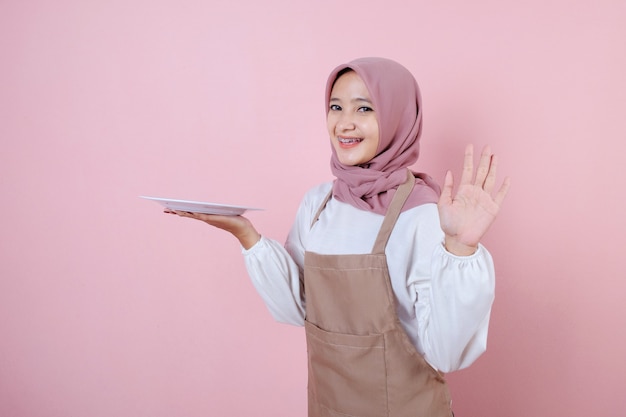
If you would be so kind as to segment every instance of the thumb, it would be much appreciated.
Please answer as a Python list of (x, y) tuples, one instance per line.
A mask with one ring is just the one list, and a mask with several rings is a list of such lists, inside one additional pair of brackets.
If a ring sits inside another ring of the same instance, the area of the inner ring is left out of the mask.
[(451, 204), (452, 200), (452, 193), (454, 182), (452, 171), (448, 170), (445, 177), (439, 201), (439, 204)]

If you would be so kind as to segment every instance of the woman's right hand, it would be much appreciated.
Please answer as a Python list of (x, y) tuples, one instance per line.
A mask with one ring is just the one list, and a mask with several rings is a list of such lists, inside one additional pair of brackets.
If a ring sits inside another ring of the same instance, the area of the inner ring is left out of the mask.
[(240, 243), (245, 249), (249, 249), (257, 243), (261, 237), (252, 224), (248, 219), (242, 216), (233, 216), (206, 214), (175, 210), (165, 209), (164, 213), (172, 214), (202, 221), (210, 225), (226, 231), (230, 233), (238, 239)]

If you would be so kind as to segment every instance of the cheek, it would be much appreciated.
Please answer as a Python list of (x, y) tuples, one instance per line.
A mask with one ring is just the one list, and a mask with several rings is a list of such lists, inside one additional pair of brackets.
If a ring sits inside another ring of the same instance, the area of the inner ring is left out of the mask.
[(375, 119), (368, 124), (368, 133), (371, 139), (375, 140), (377, 144), (380, 142), (380, 137), (378, 121)]
[(336, 124), (336, 122), (331, 116), (327, 117), (327, 130), (329, 134), (329, 135), (333, 136)]
[(378, 124), (375, 122), (374, 122), (369, 125), (369, 131), (371, 136), (377, 138), (378, 140), (379, 134)]

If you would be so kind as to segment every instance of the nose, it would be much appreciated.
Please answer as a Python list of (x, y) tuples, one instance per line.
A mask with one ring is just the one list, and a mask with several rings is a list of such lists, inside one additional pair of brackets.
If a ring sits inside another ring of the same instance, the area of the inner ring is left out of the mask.
[(342, 112), (337, 122), (337, 128), (341, 131), (347, 131), (355, 129), (355, 125), (353, 117), (350, 113), (346, 112)]

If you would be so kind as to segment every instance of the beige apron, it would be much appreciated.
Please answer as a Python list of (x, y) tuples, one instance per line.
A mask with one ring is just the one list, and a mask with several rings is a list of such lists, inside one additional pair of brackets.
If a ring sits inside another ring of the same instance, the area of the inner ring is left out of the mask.
[[(309, 372), (308, 383), (308, 417), (419, 417), (452, 417), (449, 394), (443, 375), (432, 368), (415, 349), (397, 318), (395, 300), (390, 281), (385, 253), (385, 247), (403, 206), (414, 185), (414, 176), (410, 172), (407, 182), (399, 187), (384, 219), (371, 254), (347, 255), (322, 255), (310, 252), (305, 252), (304, 281), (306, 300), (306, 316), (305, 327), (307, 340)], [(314, 224), (330, 198), (330, 193), (319, 209)]]

